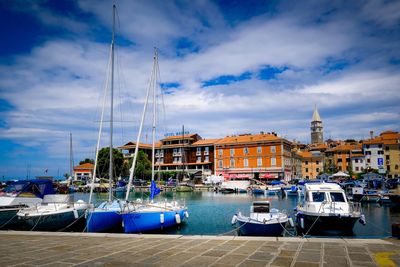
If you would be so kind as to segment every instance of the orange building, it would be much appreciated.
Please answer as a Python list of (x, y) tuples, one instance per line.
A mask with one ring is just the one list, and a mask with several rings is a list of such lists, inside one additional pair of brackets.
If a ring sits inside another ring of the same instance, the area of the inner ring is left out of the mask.
[(248, 134), (228, 136), (215, 142), (215, 174), (227, 177), (237, 176), (257, 179), (261, 178), (273, 178), (289, 180), (292, 178), (291, 155), (292, 144), (287, 140), (279, 137), (274, 133), (261, 133), (256, 135)]
[(326, 168), (332, 172), (339, 171), (351, 171), (352, 169), (351, 163), (351, 159), (354, 155), (358, 155), (362, 153), (362, 145), (359, 143), (344, 143), (332, 148), (325, 151), (326, 161)]
[(74, 180), (77, 181), (86, 181), (90, 180), (93, 176), (94, 166), (94, 164), (90, 163), (85, 163), (78, 166), (74, 166)]

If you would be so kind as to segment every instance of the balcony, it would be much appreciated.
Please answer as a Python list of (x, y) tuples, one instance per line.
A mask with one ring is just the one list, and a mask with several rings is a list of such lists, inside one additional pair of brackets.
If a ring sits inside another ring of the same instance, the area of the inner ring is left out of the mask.
[(201, 151), (197, 151), (196, 154), (196, 156), (201, 156)]
[(123, 153), (123, 158), (132, 158), (134, 155), (134, 153), (125, 153), (124, 155)]
[(181, 156), (181, 152), (173, 152), (173, 156)]
[(204, 151), (204, 155), (209, 155), (209, 151)]

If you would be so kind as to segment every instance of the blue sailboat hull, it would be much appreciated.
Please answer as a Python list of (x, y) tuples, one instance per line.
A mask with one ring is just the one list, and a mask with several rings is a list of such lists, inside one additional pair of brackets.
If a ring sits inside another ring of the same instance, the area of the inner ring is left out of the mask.
[(88, 233), (89, 232), (106, 232), (116, 230), (121, 228), (122, 226), (122, 216), (116, 211), (98, 211), (94, 210), (96, 211), (89, 211), (88, 213), (86, 225)]
[[(180, 214), (179, 215), (181, 222), (185, 219), (185, 209), (177, 209), (179, 210), (167, 211), (155, 211), (133, 212), (127, 213), (122, 215), (125, 233), (139, 233), (149, 231), (158, 230), (177, 225), (178, 224), (176, 220), (176, 214)], [(164, 216), (164, 221), (165, 222), (161, 223), (161, 214), (165, 215)]]
[(87, 232), (109, 232), (120, 231), (122, 228), (122, 220), (121, 211), (123, 203), (119, 199), (110, 203), (106, 202), (101, 203), (98, 207), (93, 210), (89, 210), (87, 215), (86, 222)]

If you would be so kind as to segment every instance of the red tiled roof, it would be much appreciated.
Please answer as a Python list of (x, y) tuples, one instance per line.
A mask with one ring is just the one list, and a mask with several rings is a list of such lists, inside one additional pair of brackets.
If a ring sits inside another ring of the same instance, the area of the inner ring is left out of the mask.
[(90, 163), (86, 163), (76, 166), (74, 166), (74, 169), (92, 169), (94, 168), (94, 164)]
[(281, 138), (273, 134), (259, 134), (253, 135), (249, 134), (249, 135), (228, 136), (224, 138), (218, 139), (220, 140), (215, 143), (218, 145), (226, 144), (245, 143), (259, 142), (266, 141), (277, 141), (281, 140)]

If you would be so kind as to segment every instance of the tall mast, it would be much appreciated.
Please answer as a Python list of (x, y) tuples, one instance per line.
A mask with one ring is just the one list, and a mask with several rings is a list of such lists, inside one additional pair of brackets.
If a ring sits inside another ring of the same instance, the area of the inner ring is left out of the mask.
[(153, 115), (152, 134), (152, 173), (151, 178), (153, 182), (154, 179), (154, 175), (155, 155), (155, 144), (156, 124), (156, 94), (157, 78), (156, 71), (158, 63), (158, 55), (157, 48), (154, 48), (154, 67), (153, 67), (155, 71), (154, 70), (153, 89)]
[[(139, 151), (139, 145), (141, 137), (146, 112), (148, 103), (149, 101), (150, 92), (152, 89), (154, 82), (153, 83), (156, 70), (156, 62), (157, 58), (156, 49), (155, 47), (155, 53), (154, 58), (153, 69), (151, 75), (149, 86), (147, 91), (143, 109), (142, 115), (136, 142), (135, 147), (134, 157), (132, 162), (132, 166), (130, 170), (129, 183), (128, 181), (127, 191), (125, 199), (127, 202), (129, 199), (130, 189), (131, 189), (133, 178), (134, 173), (137, 160), (137, 156)], [(154, 162), (154, 153), (152, 156), (153, 160), (152, 162)]]
[(184, 125), (182, 125), (182, 146), (181, 150), (182, 164), (182, 182), (184, 179), (185, 166), (184, 149)]
[(115, 13), (116, 7), (117, 6), (113, 5), (113, 23), (112, 34), (111, 55), (111, 87), (110, 118), (110, 151), (109, 155), (110, 159), (109, 170), (109, 202), (113, 201), (112, 200), (112, 193), (113, 171), (113, 107), (114, 75), (114, 54), (115, 32)]

